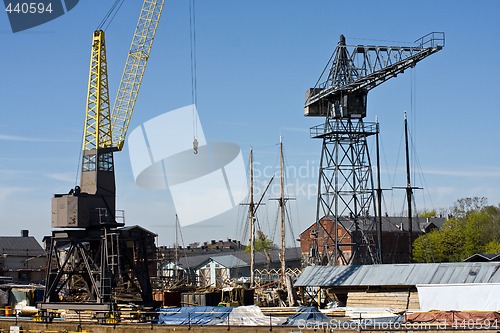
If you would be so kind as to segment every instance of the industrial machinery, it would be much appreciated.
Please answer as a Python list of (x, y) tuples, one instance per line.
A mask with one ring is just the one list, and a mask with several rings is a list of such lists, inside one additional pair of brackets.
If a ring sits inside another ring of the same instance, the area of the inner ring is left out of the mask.
[(336, 48), (315, 86), (306, 91), (305, 116), (325, 117), (324, 123), (311, 128), (311, 137), (321, 139), (323, 143), (320, 164), (317, 199), (316, 230), (311, 235), (314, 241), (311, 250), (311, 263), (335, 265), (340, 264), (361, 264), (380, 263), (381, 258), (380, 247), (381, 231), (375, 207), (375, 193), (367, 142), (367, 138), (378, 133), (378, 124), (365, 122), (367, 103), (367, 95), (370, 90), (414, 66), (418, 62), (442, 49), (444, 45), (444, 33), (433, 32), (417, 40), (414, 46), (407, 47), (397, 46), (382, 46), (346, 45), (345, 37), (341, 35)]
[(93, 35), (83, 143), (83, 150), (80, 184), (66, 194), (56, 194), (52, 200), (52, 227), (61, 229), (53, 230), (50, 244), (44, 300), (40, 307), (43, 312), (51, 309), (110, 310), (113, 304), (122, 301), (133, 301), (137, 303), (147, 303), (153, 301), (148, 270), (151, 257), (155, 250), (154, 235), (139, 227), (120, 228), (124, 226), (123, 213), (117, 213), (115, 208), (116, 194), (113, 154), (122, 149), (164, 4), (164, 0), (144, 0), (125, 66), (114, 106), (111, 113), (108, 85), (105, 32), (97, 29)]
[(245, 289), (242, 287), (226, 287), (222, 289), (221, 300), (218, 304), (218, 306), (223, 307), (232, 307), (245, 305)]

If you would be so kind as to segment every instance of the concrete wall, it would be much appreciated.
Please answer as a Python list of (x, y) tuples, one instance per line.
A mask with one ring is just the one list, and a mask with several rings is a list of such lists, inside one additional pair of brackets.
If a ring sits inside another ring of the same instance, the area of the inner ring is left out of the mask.
[[(174, 326), (145, 324), (113, 325), (94, 325), (83, 323), (80, 327), (77, 322), (71, 323), (43, 324), (30, 321), (19, 321), (17, 324), (21, 329), (18, 333), (69, 333), (78, 332), (101, 333), (149, 333), (154, 331), (155, 333), (182, 332), (212, 333), (229, 331), (239, 333), (258, 333), (271, 332), (270, 327), (266, 326), (258, 327), (251, 326), (241, 327), (231, 326), (230, 328), (223, 326)], [(313, 327), (307, 328), (272, 326), (272, 332), (326, 332), (330, 331), (326, 327), (315, 329)], [(356, 330), (350, 329), (341, 329), (340, 331), (344, 333), (357, 333), (364, 332), (368, 333), (393, 332), (408, 332), (408, 328), (391, 329), (375, 330), (369, 328)], [(413, 329), (421, 333), (442, 333), (444, 328), (427, 324), (421, 327), (417, 326)], [(497, 333), (499, 330), (486, 329), (480, 327), (476, 329), (452, 329), (453, 333), (479, 332), (482, 333)], [(14, 332), (9, 329), (16, 324), (14, 319), (9, 320), (2, 318), (0, 320), (0, 330), (3, 332)], [(334, 330), (339, 333), (339, 328)]]
[[(82, 323), (80, 327), (77, 322), (69, 323), (56, 323), (48, 324), (38, 323), (31, 321), (19, 321), (17, 325), (21, 327), (20, 333), (71, 333), (76, 332), (109, 333), (150, 333), (154, 331), (155, 333), (180, 332), (202, 332), (212, 333), (228, 331), (228, 327), (224, 326), (172, 326), (162, 325), (140, 324), (101, 325)], [(229, 331), (238, 333), (243, 332), (247, 333), (252, 332), (259, 333), (270, 332), (270, 327), (266, 326), (258, 327), (249, 327), (251, 326), (241, 327), (231, 326)], [(6, 320), (2, 318), (0, 321), (0, 330), (4, 332), (10, 332), (10, 327), (16, 325), (14, 319), (10, 320)], [(297, 327), (284, 327), (272, 326), (272, 332), (298, 332)]]

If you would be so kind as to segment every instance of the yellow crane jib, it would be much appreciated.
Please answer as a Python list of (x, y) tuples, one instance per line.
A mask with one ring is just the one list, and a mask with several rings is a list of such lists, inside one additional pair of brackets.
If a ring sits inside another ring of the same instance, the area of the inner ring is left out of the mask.
[(82, 165), (80, 181), (80, 185), (71, 190), (68, 194), (56, 194), (52, 201), (52, 228), (92, 228), (104, 226), (113, 227), (124, 224), (117, 221), (116, 210), (116, 193), (113, 152), (121, 150), (123, 145), (151, 49), (164, 4), (164, 0), (144, 0), (123, 73), (113, 110), (110, 111), (105, 35), (104, 31), (98, 29), (93, 33), (90, 64), (89, 78), (84, 129)]
[(150, 54), (157, 28), (164, 4), (164, 0), (145, 0), (141, 12), (132, 41), (122, 76), (119, 88), (113, 108), (112, 115), (112, 138), (113, 146), (120, 150), (123, 148), (130, 121), (134, 108), (144, 73)]
[(109, 101), (108, 80), (105, 40), (105, 33), (101, 30), (97, 30), (93, 34), (87, 97), (86, 108), (86, 116), (84, 130), (83, 150), (88, 150), (108, 147), (112, 147), (111, 124), (111, 118)]

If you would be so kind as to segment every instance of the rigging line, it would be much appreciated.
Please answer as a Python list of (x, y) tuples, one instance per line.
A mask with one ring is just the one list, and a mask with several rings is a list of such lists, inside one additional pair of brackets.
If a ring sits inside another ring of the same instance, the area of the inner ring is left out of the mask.
[[(386, 151), (384, 147), (384, 142), (382, 139), (383, 134), (380, 131), (379, 136), (380, 150), (381, 150), (383, 159), (385, 166), (385, 168), (388, 172), (389, 168), (387, 158)], [(385, 199), (384, 191), (382, 191), (382, 196), (384, 204), (385, 211), (386, 213), (388, 212), (387, 203)], [(391, 180), (389, 175), (390, 188), (392, 188), (394, 185)], [(390, 207), (394, 210), (394, 206)], [(391, 195), (391, 199), (393, 197), (392, 193)]]
[(292, 247), (296, 244), (294, 243), (296, 238), (295, 235), (292, 222), (290, 210), (285, 205), (286, 215), (286, 219), (288, 222), (289, 230), (291, 234), (291, 241)]
[(104, 29), (105, 31), (107, 30), (111, 23), (114, 19), (116, 15), (119, 11), (120, 10), (122, 5), (123, 5), (124, 1), (122, 0), (118, 7), (114, 12), (112, 16)]
[(279, 215), (279, 210), (277, 209), (275, 213), (274, 224), (272, 230), (271, 238), (273, 242), (274, 242), (276, 238), (277, 228), (278, 230), (278, 225), (279, 219), (278, 221)]
[[(195, 0), (189, 0), (189, 7), (190, 39), (190, 50), (191, 72), (191, 85), (192, 103), (197, 106), (197, 81), (196, 76), (197, 72), (196, 59), (196, 23), (195, 4)], [(197, 138), (197, 123), (195, 115), (193, 109), (193, 129), (194, 137)]]
[[(124, 0), (116, 0), (101, 22), (98, 26), (96, 30), (102, 30), (102, 28), (106, 23), (112, 14), (113, 16), (111, 20), (112, 20), (116, 14), (116, 11), (118, 11), (120, 7), (121, 9), (121, 3), (117, 10), (116, 8), (121, 1), (123, 3)], [(109, 22), (108, 25), (107, 24), (106, 29), (109, 25)]]
[[(271, 233), (271, 227), (269, 222), (270, 220), (269, 208), (270, 210), (269, 199), (267, 195), (266, 197), (266, 201), (265, 203), (261, 203), (259, 206), (259, 208), (261, 204), (263, 206), (262, 211), (263, 209), (263, 218), (265, 222), (266, 220), (267, 231), (266, 229), (267, 235), (270, 235)], [(263, 184), (265, 184), (264, 182)]]
[[(410, 112), (411, 120), (410, 128), (412, 129), (412, 133), (416, 125), (415, 102), (414, 104), (415, 94), (415, 87), (414, 83), (415, 75), (415, 70), (413, 67), (410, 73)], [(412, 172), (410, 176), (413, 184), (413, 181), (415, 177), (415, 169), (414, 158), (415, 152), (414, 150), (410, 150), (409, 155), (410, 153), (411, 168)]]
[(412, 136), (410, 136), (410, 144), (412, 148), (414, 151), (414, 155), (413, 157), (415, 166), (414, 170), (420, 170), (420, 172), (418, 173), (420, 181), (424, 184), (424, 195), (422, 196), (424, 203), (424, 209), (426, 206), (425, 191), (428, 194), (430, 202), (432, 208), (434, 208), (434, 205), (432, 199), (428, 190), (427, 182), (425, 176), (425, 175), (422, 171), (422, 167), (419, 158), (418, 154), (415, 148)]
[[(396, 176), (398, 172), (399, 163), (401, 158), (401, 154), (404, 149), (404, 140), (405, 134), (404, 127), (401, 131), (401, 136), (400, 136), (398, 152), (396, 160), (396, 164), (394, 170), (394, 174), (393, 183), (397, 182), (396, 181)], [(404, 169), (404, 165), (403, 163), (403, 167)]]
[[(254, 229), (255, 232), (260, 230), (261, 231), (262, 231), (262, 227), (261, 227), (259, 218), (258, 218), (256, 214), (255, 216)], [(254, 240), (255, 242), (255, 237)]]
[[(416, 69), (412, 67), (411, 74), (411, 106), (413, 123), (411, 125), (412, 128), (410, 138), (411, 149), (412, 155), (412, 176), (415, 182), (418, 173), (420, 179), (425, 186), (426, 191), (424, 191), (424, 195), (422, 197), (425, 209), (426, 205), (425, 192), (428, 194), (430, 202), (432, 208), (434, 208), (433, 202), (427, 187), (425, 176), (422, 171), (422, 168), (417, 153), (416, 132), (417, 120), (416, 122), (417, 114), (417, 102), (416, 98), (417, 94), (416, 73)], [(419, 170), (421, 172), (416, 172)]]
[[(178, 230), (181, 240), (181, 245), (184, 249), (186, 248), (183, 237), (182, 232), (181, 225), (180, 227), (180, 222), (176, 217), (176, 228), (178, 228)], [(187, 256), (187, 252), (185, 249), (184, 251), (184, 258), (186, 262), (187, 264), (188, 262)]]
[(250, 224), (248, 216), (245, 214), (244, 216), (245, 220), (243, 224), (243, 226), (241, 230), (238, 230), (237, 235), (240, 235), (242, 241), (245, 242), (245, 240), (249, 240), (250, 238), (250, 234), (249, 230)]
[[(247, 209), (243, 209), (243, 205), (241, 203), (238, 207), (237, 212), (237, 216), (236, 221), (238, 221), (237, 225), (236, 226), (235, 234), (236, 239), (240, 238), (240, 240), (244, 240), (246, 236), (243, 231), (247, 231), (248, 225)], [(248, 195), (246, 198), (248, 202)]]
[[(83, 155), (81, 149), (79, 149), (78, 152), (78, 158), (77, 169), (75, 177), (75, 187), (78, 186), (79, 182), (79, 176), (81, 171), (82, 165), (82, 161)], [(84, 137), (82, 136), (81, 142), (79, 147), (82, 147), (83, 145)]]
[(414, 44), (414, 42), (412, 41), (398, 41), (392, 40), (374, 39), (361, 38), (349, 36), (345, 36), (345, 38), (350, 40), (352, 39), (357, 40), (361, 40), (375, 42), (385, 42), (396, 43), (399, 45), (407, 44), (408, 45)]

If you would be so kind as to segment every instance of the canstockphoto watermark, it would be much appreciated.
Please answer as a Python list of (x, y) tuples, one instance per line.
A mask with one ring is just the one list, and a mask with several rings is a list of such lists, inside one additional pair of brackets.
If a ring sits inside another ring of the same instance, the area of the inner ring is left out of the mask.
[[(136, 184), (142, 187), (154, 189), (169, 189), (181, 226), (185, 226), (206, 220), (223, 213), (237, 206), (244, 200), (248, 193), (245, 166), (241, 151), (238, 145), (228, 142), (207, 142), (194, 104), (159, 115), (147, 121), (132, 131), (129, 136), (128, 145), (131, 164)], [(193, 150), (193, 123), (199, 124), (196, 135), (198, 150)]]
[[(310, 200), (308, 199), (316, 198), (318, 194), (317, 180), (314, 182), (309, 182), (308, 179), (297, 179), (289, 180), (284, 185), (284, 193), (287, 198), (292, 199), (297, 199), (297, 198)], [(271, 183), (269, 184), (270, 179), (266, 180), (257, 181), (254, 185), (254, 197), (260, 197), (266, 190), (266, 196), (270, 198), (276, 198), (280, 197), (281, 193), (281, 185), (279, 180), (275, 177)]]
[[(284, 192), (287, 197), (311, 199), (317, 197), (318, 189), (318, 162), (311, 160), (307, 160), (297, 165), (289, 165), (285, 167), (284, 174), (286, 177), (284, 185)], [(258, 162), (254, 162), (254, 196), (260, 197), (267, 188), (266, 195), (271, 198), (279, 197), (281, 192), (280, 175), (279, 167), (264, 164)], [(270, 184), (271, 179), (273, 179)]]
[(79, 0), (39, 0), (35, 1), (23, 0), (4, 0), (5, 11), (8, 17), (12, 31), (14, 33), (32, 28), (48, 22), (63, 15), (74, 8), (78, 4)]
[(449, 321), (446, 320), (434, 322), (415, 322), (385, 321), (381, 321), (370, 319), (364, 319), (361, 321), (352, 320), (344, 321), (333, 319), (329, 321), (310, 321), (303, 319), (297, 321), (298, 329), (305, 330), (367, 330), (371, 329), (384, 330), (429, 330), (464, 329), (498, 329), (499, 325), (498, 320), (476, 319), (455, 320)]
[[(285, 166), (284, 173), (288, 179), (317, 179), (319, 173), (319, 169), (318, 162), (313, 160), (307, 160), (297, 165), (289, 165)], [(273, 176), (279, 175), (280, 171), (279, 166), (266, 165), (257, 161), (253, 162), (254, 174), (254, 178), (257, 179), (261, 178), (264, 179), (269, 179)]]

